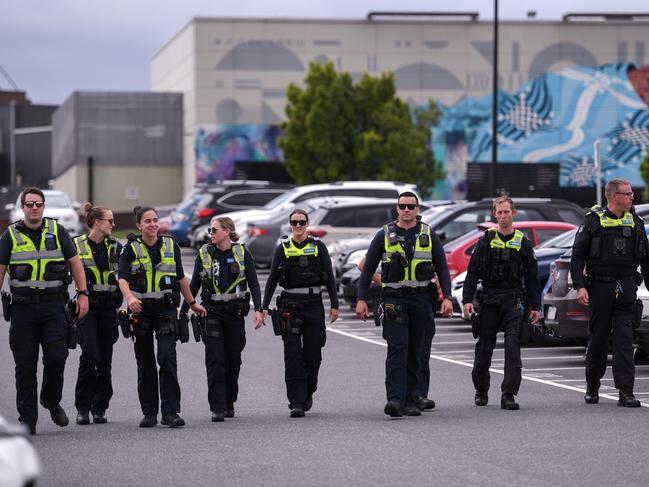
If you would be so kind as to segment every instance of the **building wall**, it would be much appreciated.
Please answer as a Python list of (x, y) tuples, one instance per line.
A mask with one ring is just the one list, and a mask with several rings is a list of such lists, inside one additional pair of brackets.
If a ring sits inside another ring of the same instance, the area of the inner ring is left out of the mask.
[[(190, 167), (202, 163), (200, 145), (209, 158), (205, 170), (219, 170), (237, 144), (250, 144), (245, 132), (265, 133), (263, 127), (277, 126), (285, 117), (285, 89), (290, 82), (302, 85), (309, 63), (332, 61), (338, 70), (350, 72), (357, 79), (364, 73), (376, 74), (393, 71), (399, 96), (415, 106), (433, 99), (442, 106), (449, 125), (469, 127), (468, 132), (460, 134), (461, 144), (449, 146), (447, 141), (458, 135), (444, 128), (436, 154), (443, 160), (452, 160), (453, 190), (448, 196), (461, 196), (463, 176), (475, 134), (483, 130), (479, 125), (469, 128), (472, 105), (480, 106), (482, 125), (488, 125), (484, 118), (492, 83), (492, 25), (488, 22), (319, 21), (314, 20), (215, 19), (197, 18), (165, 45), (151, 61), (151, 90), (167, 90), (173, 83), (186, 94), (185, 133), (194, 135), (194, 150), (185, 142), (185, 190), (195, 182)], [(633, 63), (639, 67), (649, 64), (647, 31), (649, 23), (501, 22), (499, 49), (500, 88), (511, 98), (520, 97), (519, 89), (549, 73), (564, 72), (562, 80), (569, 80), (572, 75), (562, 70), (574, 66), (590, 69), (582, 72), (584, 94), (588, 84), (601, 83), (603, 91), (629, 85), (625, 63)], [(553, 95), (553, 114), (579, 110), (580, 92), (558, 80)], [(235, 153), (249, 153), (267, 147), (271, 141), (263, 134), (252, 147)], [(192, 63), (180, 63), (179, 59), (193, 59), (186, 49), (193, 40), (194, 79), (184, 72)], [(625, 66), (612, 75), (600, 67), (611, 63)], [(584, 154), (569, 154), (571, 167), (579, 164)], [(631, 89), (631, 108), (635, 110), (636, 97)], [(519, 163), (525, 155), (512, 151)]]

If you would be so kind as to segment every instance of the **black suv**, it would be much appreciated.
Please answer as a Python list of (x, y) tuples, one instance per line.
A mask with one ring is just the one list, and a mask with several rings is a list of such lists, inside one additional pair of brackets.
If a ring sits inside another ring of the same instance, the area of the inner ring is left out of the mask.
[(200, 203), (193, 211), (189, 228), (189, 232), (193, 231), (196, 227), (209, 223), (211, 218), (220, 214), (235, 211), (262, 207), (271, 200), (291, 189), (295, 185), (280, 183), (273, 183), (265, 181), (250, 181), (238, 183), (228, 180), (227, 184), (206, 188)]
[[(486, 222), (495, 222), (492, 213), (493, 199), (486, 198), (481, 200), (434, 207), (422, 214), (422, 220), (430, 225), (437, 233), (442, 241), (448, 242), (476, 228), (478, 224)], [(585, 210), (576, 204), (566, 200), (545, 198), (513, 198), (517, 213), (514, 219), (516, 221), (561, 221), (580, 225), (583, 221)]]

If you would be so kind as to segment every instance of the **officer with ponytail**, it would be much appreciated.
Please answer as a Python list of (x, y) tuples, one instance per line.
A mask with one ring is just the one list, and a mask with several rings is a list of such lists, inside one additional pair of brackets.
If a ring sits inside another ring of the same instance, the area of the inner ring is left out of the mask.
[[(158, 423), (157, 415), (160, 408), (162, 415), (161, 424), (174, 428), (184, 426), (186, 422), (179, 416), (181, 395), (177, 374), (176, 342), (180, 331), (177, 316), (177, 307), (180, 303), (181, 293), (194, 312), (202, 316), (206, 313), (204, 308), (195, 302), (183, 269), (180, 248), (171, 237), (158, 235), (159, 226), (157, 212), (152, 207), (134, 207), (136, 226), (142, 235), (130, 235), (119, 259), (119, 286), (128, 304), (138, 372), (138, 395), (144, 416), (139, 427), (153, 427)], [(158, 372), (153, 342), (154, 332), (157, 340), (157, 350)]]
[(274, 254), (263, 298), (264, 318), (268, 313), (268, 308), (278, 282), (283, 289), (277, 300), (274, 329), (282, 335), (284, 346), (285, 378), (291, 418), (304, 417), (313, 405), (313, 395), (317, 388), (318, 374), (322, 358), (322, 352), (326, 339), (325, 314), (322, 299), (322, 288), (326, 287), (331, 303), (329, 316), (332, 323), (338, 318), (339, 304), (331, 260), (326, 246), (315, 237), (308, 235), (308, 215), (304, 210), (296, 209), (288, 215), (292, 236), (283, 236)]
[(113, 346), (118, 337), (117, 318), (117, 311), (123, 300), (117, 281), (118, 262), (123, 246), (111, 235), (115, 224), (112, 211), (105, 207), (96, 207), (87, 202), (84, 209), (86, 216), (85, 221), (90, 233), (73, 238), (75, 246), (84, 269), (88, 286), (90, 310), (88, 314), (79, 323), (79, 340), (81, 351), (75, 394), (75, 405), (78, 412), (76, 422), (80, 425), (88, 425), (92, 413), (93, 423), (98, 424), (107, 422), (106, 414), (113, 391), (111, 377)]
[[(241, 364), (241, 354), (246, 343), (245, 318), (250, 310), (250, 300), (251, 294), (255, 312), (255, 328), (262, 326), (261, 295), (253, 257), (242, 244), (237, 243), (239, 238), (232, 220), (227, 217), (219, 217), (212, 220), (209, 230), (211, 243), (202, 246), (196, 259), (190, 285), (192, 295), (196, 295), (201, 290), (201, 305), (207, 310), (207, 315), (201, 319), (192, 316), (196, 340), (203, 341), (205, 349), (205, 362), (207, 371), (208, 399), (213, 422), (220, 422), (235, 415), (234, 405), (238, 396), (238, 381)], [(187, 312), (190, 306), (184, 301), (180, 314)]]

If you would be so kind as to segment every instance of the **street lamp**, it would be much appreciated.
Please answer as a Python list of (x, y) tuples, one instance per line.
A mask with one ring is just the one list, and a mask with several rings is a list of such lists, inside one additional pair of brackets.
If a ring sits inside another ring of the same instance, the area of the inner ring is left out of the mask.
[(497, 134), (498, 98), (498, 0), (494, 0), (493, 40), (492, 93), (492, 155), (491, 178), (491, 193), (495, 197), (497, 189), (497, 168), (498, 146)]

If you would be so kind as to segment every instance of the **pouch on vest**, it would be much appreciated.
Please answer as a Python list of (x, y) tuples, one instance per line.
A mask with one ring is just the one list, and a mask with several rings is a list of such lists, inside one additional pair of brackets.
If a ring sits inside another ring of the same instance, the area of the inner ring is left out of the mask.
[(67, 263), (63, 262), (48, 262), (45, 267), (45, 271), (43, 275), (43, 278), (48, 281), (53, 280), (61, 280), (67, 284), (71, 283), (70, 276)]
[(416, 265), (415, 272), (415, 279), (418, 281), (429, 281), (433, 278), (434, 274), (434, 268), (432, 262), (422, 262)]
[[(613, 255), (625, 255), (627, 254), (627, 250), (626, 239), (624, 238), (614, 238), (613, 243)], [(627, 228), (623, 229), (626, 230)]]
[(45, 249), (49, 251), (56, 250), (58, 248), (55, 235), (48, 232), (45, 236)]
[(10, 274), (12, 279), (16, 279), (20, 281), (26, 281), (30, 279), (31, 275), (31, 265), (27, 264), (10, 264)]
[(601, 238), (599, 237), (594, 237), (591, 239), (590, 246), (589, 257), (595, 259), (599, 258), (601, 254)]
[(404, 280), (405, 276), (405, 271), (408, 264), (406, 258), (401, 253), (395, 252), (390, 256), (390, 260), (387, 265), (382, 268), (382, 280), (385, 282), (399, 282)]

